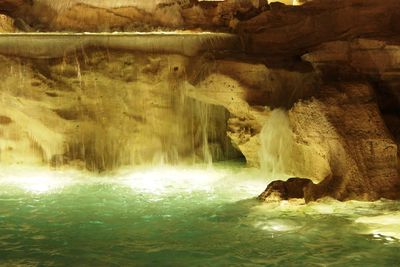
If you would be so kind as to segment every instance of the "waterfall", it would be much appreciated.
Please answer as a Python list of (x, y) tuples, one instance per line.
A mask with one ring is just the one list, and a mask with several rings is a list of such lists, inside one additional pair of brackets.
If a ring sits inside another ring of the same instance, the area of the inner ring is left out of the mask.
[[(5, 164), (19, 162), (26, 164), (50, 164), (54, 166), (70, 165), (93, 170), (112, 170), (122, 166), (143, 165), (206, 163), (238, 157), (226, 134), (229, 112), (223, 107), (202, 102), (187, 95), (185, 84), (189, 78), (186, 69), (197, 58), (173, 54), (142, 53), (123, 50), (108, 50), (97, 48), (63, 54), (63, 57), (52, 59), (44, 58), (36, 59), (0, 56), (1, 68), (5, 77), (0, 83), (0, 115), (10, 122), (4, 126), (1, 133), (4, 138), (0, 139), (0, 162)], [(48, 40), (42, 44), (43, 54), (50, 49)]]
[[(178, 33), (147, 32), (143, 33), (30, 33), (2, 34), (0, 41), (0, 66), (5, 78), (0, 83), (0, 115), (7, 116), (12, 123), (6, 126), (1, 134), (10, 140), (0, 139), (1, 163), (14, 163), (24, 155), (22, 162), (26, 164), (40, 162), (55, 165), (75, 165), (92, 170), (109, 170), (124, 166), (143, 164), (210, 163), (238, 156), (226, 134), (226, 123), (229, 117), (228, 110), (219, 106), (203, 103), (186, 95), (185, 82), (190, 79), (188, 70), (197, 58), (214, 51), (237, 49), (237, 36), (223, 33)], [(194, 73), (203, 71), (195, 68)]]
[(262, 172), (269, 178), (279, 179), (286, 178), (293, 175), (293, 168), (295, 165), (295, 161), (293, 156), (295, 143), (287, 111), (280, 109), (276, 109), (271, 112), (270, 116), (263, 127), (260, 136), (260, 140), (261, 144), (259, 153)]

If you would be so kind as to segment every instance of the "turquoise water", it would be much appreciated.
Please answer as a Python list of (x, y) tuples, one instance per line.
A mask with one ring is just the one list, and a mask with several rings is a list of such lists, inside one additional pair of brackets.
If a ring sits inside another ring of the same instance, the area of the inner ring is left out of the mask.
[(166, 167), (126, 170), (107, 176), (97, 176), (71, 171), (51, 171), (32, 169), (3, 168), (0, 179), (0, 266), (400, 266), (400, 202), (380, 201), (372, 203), (354, 202), (342, 203), (331, 200), (307, 205), (297, 202), (286, 202), (271, 204), (260, 203), (253, 198), (269, 183), (267, 179), (261, 177), (256, 170), (248, 169), (236, 164), (221, 164), (212, 169), (202, 166), (188, 168)]

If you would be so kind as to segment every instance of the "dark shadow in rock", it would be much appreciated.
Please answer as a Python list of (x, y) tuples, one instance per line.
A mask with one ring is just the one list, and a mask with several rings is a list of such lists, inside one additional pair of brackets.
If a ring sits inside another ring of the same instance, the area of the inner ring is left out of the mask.
[(304, 187), (304, 196), (306, 203), (320, 199), (326, 197), (331, 197), (340, 201), (345, 201), (348, 196), (348, 192), (344, 189), (343, 177), (339, 176), (327, 176), (323, 181), (318, 184), (311, 183)]
[(7, 125), (13, 122), (12, 119), (6, 116), (4, 116), (0, 115), (0, 124), (5, 125)]

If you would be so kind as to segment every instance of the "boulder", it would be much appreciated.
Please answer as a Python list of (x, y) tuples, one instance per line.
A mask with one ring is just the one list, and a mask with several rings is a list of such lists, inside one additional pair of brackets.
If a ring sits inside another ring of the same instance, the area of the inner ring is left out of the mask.
[(301, 178), (290, 178), (286, 181), (274, 181), (269, 184), (266, 189), (257, 199), (268, 202), (273, 201), (287, 200), (295, 198), (304, 198), (305, 196), (304, 190), (313, 182), (309, 179)]

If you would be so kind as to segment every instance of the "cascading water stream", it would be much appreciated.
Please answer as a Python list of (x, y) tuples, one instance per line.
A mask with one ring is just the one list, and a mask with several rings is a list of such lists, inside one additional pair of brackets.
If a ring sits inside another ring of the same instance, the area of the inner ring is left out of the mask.
[[(186, 95), (185, 84), (191, 62), (202, 55), (203, 51), (211, 51), (221, 49), (233, 49), (236, 37), (228, 34), (210, 33), (134, 33), (98, 34), (31, 33), (27, 34), (3, 34), (0, 39), (0, 54), (20, 56), (20, 59), (4, 58), (8, 63), (4, 71), (7, 77), (3, 84), (1, 112), (8, 116), (13, 123), (3, 131), (12, 137), (12, 131), (20, 131), (13, 144), (1, 142), (0, 162), (12, 162), (18, 157), (20, 161), (49, 163), (56, 166), (84, 163), (89, 170), (109, 170), (124, 166), (143, 164), (172, 164), (205, 162), (210, 165), (215, 160), (222, 160), (235, 157), (232, 146), (226, 135), (226, 124), (229, 114), (224, 108), (201, 102)], [(15, 155), (14, 151), (31, 156), (22, 157)], [(24, 109), (16, 111), (22, 100)], [(28, 143), (22, 149), (21, 142)]]
[(275, 109), (270, 114), (260, 133), (260, 143), (261, 143), (259, 155), (260, 159), (261, 170), (267, 177), (275, 179), (280, 179), (289, 177), (293, 175), (294, 160), (295, 160), (293, 156), (295, 144), (293, 135), (287, 111), (280, 109)]

